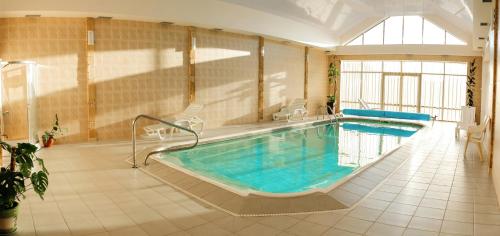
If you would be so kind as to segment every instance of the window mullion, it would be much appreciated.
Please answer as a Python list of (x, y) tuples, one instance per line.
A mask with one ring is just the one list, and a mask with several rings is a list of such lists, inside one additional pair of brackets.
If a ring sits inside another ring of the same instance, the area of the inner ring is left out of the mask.
[(424, 20), (425, 20), (422, 16), (422, 20), (421, 23), (422, 21), (421, 29), (422, 27), (421, 38), (421, 44), (423, 44), (424, 34)]
[(401, 36), (402, 36), (401, 40), (401, 44), (404, 44), (404, 37), (405, 23), (405, 16), (403, 16), (402, 25), (402, 31)]
[[(386, 22), (384, 19), (383, 24), (383, 29), (382, 36), (383, 40), (382, 44), (385, 45), (385, 26)], [(383, 64), (382, 66), (382, 71), (383, 69)]]

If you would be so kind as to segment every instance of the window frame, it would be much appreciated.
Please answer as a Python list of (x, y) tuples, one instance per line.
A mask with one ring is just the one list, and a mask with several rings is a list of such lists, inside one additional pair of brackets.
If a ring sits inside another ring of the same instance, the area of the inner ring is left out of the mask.
[[(417, 77), (418, 84), (416, 93), (417, 99), (416, 112), (420, 112), (424, 109), (429, 109), (432, 111), (440, 111), (434, 115), (438, 115), (438, 120), (455, 121), (459, 119), (459, 115), (452, 113), (460, 110), (460, 107), (445, 107), (445, 97), (448, 93), (444, 90), (448, 89), (450, 83), (454, 84), (453, 91), (457, 88), (467, 88), (464, 87), (467, 76), (469, 65), (466, 61), (450, 61), (428, 60), (389, 60), (341, 60), (341, 72), (339, 90), (340, 97), (339, 102), (341, 107), (359, 107), (357, 99), (351, 96), (347, 99), (344, 98), (342, 89), (350, 89), (342, 86), (346, 79), (359, 79), (359, 88), (354, 88), (359, 91), (350, 92), (347, 94), (357, 94), (361, 99), (363, 96), (363, 81), (366, 74), (379, 74), (380, 78), (380, 88), (376, 88), (381, 93), (376, 97), (380, 97), (380, 101), (375, 103), (372, 101), (366, 103), (384, 110), (385, 100), (385, 82), (386, 76), (398, 76), (400, 85), (403, 86), (404, 76), (413, 76)], [(423, 78), (427, 75), (440, 77), (440, 94), (439, 107), (423, 105)], [(443, 73), (423, 72), (424, 62), (436, 62), (443, 63)], [(456, 63), (465, 65), (465, 73), (463, 74), (446, 72), (445, 68), (447, 63)], [(420, 72), (416, 73), (412, 72), (403, 72), (403, 62), (419, 62), (420, 66)], [(382, 63), (382, 68), (380, 72), (368, 71), (364, 71), (364, 64), (371, 61), (376, 61)], [(400, 62), (399, 72), (386, 72), (384, 67), (385, 62)], [(353, 62), (360, 63), (360, 67), (355, 70), (342, 71), (344, 62)], [(465, 105), (466, 101), (466, 89), (462, 90), (451, 100), (462, 98), (459, 105)], [(464, 85), (451, 81), (457, 79), (464, 81)], [(401, 107), (405, 106), (400, 99), (399, 111), (403, 111)], [(404, 88), (400, 87), (399, 96), (403, 96), (402, 92)], [(443, 119), (446, 111), (447, 119)], [(346, 77), (346, 75), (352, 75), (353, 77)], [(357, 78), (354, 76), (360, 76)]]
[[(385, 45), (461, 45), (465, 46), (469, 44), (465, 41), (459, 38), (438, 24), (437, 24), (431, 20), (429, 20), (422, 16), (418, 15), (410, 15), (406, 16), (390, 16), (382, 19), (372, 26), (364, 30), (359, 34), (353, 38), (348, 41), (348, 42), (343, 44), (343, 46), (364, 46)], [(405, 17), (411, 17), (417, 16), (421, 18), (421, 38), (420, 43), (404, 43), (405, 29)], [(401, 43), (396, 44), (394, 43), (386, 44), (385, 34), (386, 30), (386, 21), (393, 17), (402, 17), (401, 39)], [(425, 30), (424, 26), (426, 21), (427, 21), (440, 29), (444, 30), (444, 43), (442, 44), (428, 43), (424, 43), (424, 34)], [(373, 29), (381, 24), (383, 29), (382, 32), (382, 44), (365, 44), (365, 34)], [(448, 34), (452, 36), (456, 39), (460, 41), (460, 43), (448, 43)], [(354, 41), (359, 38), (361, 36), (361, 44), (357, 44), (349, 45)]]

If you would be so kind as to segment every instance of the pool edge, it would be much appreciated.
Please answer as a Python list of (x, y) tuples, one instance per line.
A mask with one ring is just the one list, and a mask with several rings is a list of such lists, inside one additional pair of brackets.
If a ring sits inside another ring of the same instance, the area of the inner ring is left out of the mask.
[[(313, 189), (303, 192), (295, 194), (256, 194), (252, 191), (248, 191), (243, 194), (237, 194), (232, 187), (227, 188), (227, 184), (222, 184), (178, 166), (170, 166), (161, 161), (155, 160), (153, 161), (162, 166), (182, 173), (186, 176), (190, 176), (197, 184), (204, 183), (231, 193), (243, 198), (267, 198), (275, 200), (280, 199), (284, 200), (296, 198), (304, 198), (308, 196), (316, 195), (329, 196), (335, 202), (336, 207), (318, 209), (317, 207), (313, 207), (309, 210), (303, 209), (299, 211), (293, 211), (284, 209), (277, 211), (268, 210), (248, 212), (236, 212), (220, 204), (208, 201), (203, 195), (196, 195), (191, 191), (193, 186), (188, 185), (174, 181), (170, 178), (162, 178), (161, 173), (155, 173), (147, 167), (141, 169), (160, 180), (203, 202), (233, 215), (237, 215), (241, 216), (246, 215), (257, 216), (272, 215), (283, 215), (330, 211), (348, 208), (358, 202), (362, 197), (358, 198), (358, 201), (346, 201), (342, 195), (342, 191), (338, 190), (355, 178), (363, 174), (368, 170), (385, 160), (410, 142), (418, 137), (423, 135), (424, 131), (428, 129), (428, 125), (418, 122), (396, 121), (396, 123), (406, 123), (420, 126), (422, 128), (410, 138), (393, 149), (386, 152), (376, 161), (364, 166), (327, 188), (321, 189)], [(323, 123), (329, 121), (311, 121), (304, 123), (288, 125), (284, 127), (270, 128), (255, 131), (248, 134), (240, 135), (236, 134), (232, 135), (224, 135), (224, 139), (240, 138), (245, 136), (258, 134), (296, 127), (302, 127), (318, 123)], [(370, 120), (379, 121), (382, 119), (371, 119), (352, 117), (347, 117), (342, 120)], [(406, 157), (389, 173), (385, 177), (399, 168), (406, 161)], [(220, 141), (220, 138), (210, 138), (201, 143), (207, 143)], [(368, 193), (372, 191), (386, 178), (382, 178)], [(395, 122), (391, 119), (390, 122)]]

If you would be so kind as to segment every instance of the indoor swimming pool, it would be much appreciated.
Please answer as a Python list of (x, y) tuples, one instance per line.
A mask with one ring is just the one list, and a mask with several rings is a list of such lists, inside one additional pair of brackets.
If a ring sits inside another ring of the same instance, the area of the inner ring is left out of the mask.
[(282, 129), (258, 135), (198, 145), (195, 149), (172, 152), (159, 157), (160, 161), (165, 162), (172, 166), (186, 170), (194, 175), (199, 176), (238, 191), (278, 194), (291, 194), (304, 192), (316, 189), (326, 189), (365, 166), (376, 161), (385, 154), (393, 150), (419, 130), (421, 126), (416, 124), (374, 121), (366, 120), (343, 120), (338, 125), (327, 123), (322, 123), (294, 128)]

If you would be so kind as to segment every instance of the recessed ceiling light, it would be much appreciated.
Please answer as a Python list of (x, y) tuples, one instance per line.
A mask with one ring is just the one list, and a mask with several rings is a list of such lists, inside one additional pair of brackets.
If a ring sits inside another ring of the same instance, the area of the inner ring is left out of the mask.
[(487, 26), (490, 25), (486, 22), (482, 22), (481, 21), (480, 26)]
[(215, 28), (211, 29), (218, 32), (223, 31), (223, 29), (219, 28)]

